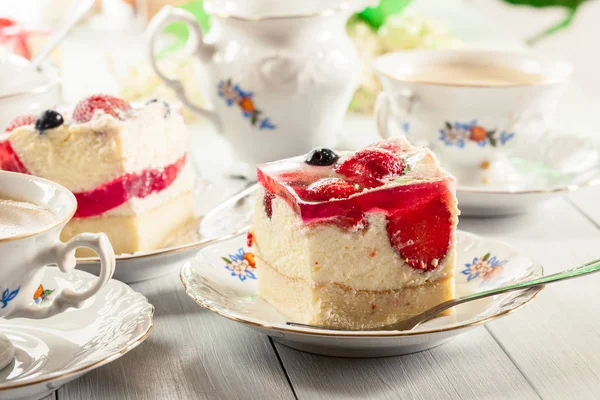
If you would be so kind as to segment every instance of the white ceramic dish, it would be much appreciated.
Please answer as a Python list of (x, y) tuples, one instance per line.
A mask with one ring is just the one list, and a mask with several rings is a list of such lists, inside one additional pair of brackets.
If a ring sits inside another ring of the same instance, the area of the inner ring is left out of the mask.
[[(247, 251), (244, 234), (226, 241), (203, 248), (195, 258), (183, 266), (180, 276), (187, 293), (201, 306), (232, 320), (243, 323), (253, 329), (263, 332), (282, 344), (300, 350), (318, 354), (345, 357), (375, 357), (401, 355), (423, 350), (442, 344), (453, 337), (487, 321), (509, 314), (531, 301), (539, 291), (525, 295), (520, 291), (455, 307), (453, 316), (436, 318), (409, 332), (395, 331), (343, 331), (305, 328), (287, 325), (287, 319), (257, 295), (257, 281), (260, 277), (260, 273), (244, 262), (243, 254)], [(464, 232), (458, 232), (456, 279), (457, 296), (537, 278), (543, 275), (542, 267), (534, 263), (510, 246), (501, 242), (483, 238)]]
[(487, 185), (467, 186), (457, 183), (457, 195), (461, 216), (497, 216), (524, 213), (532, 210), (547, 201), (575, 190), (599, 184), (600, 180), (600, 143), (595, 139), (568, 135), (549, 135), (542, 142), (526, 151), (520, 152), (507, 163), (508, 177), (505, 181)]
[[(146, 298), (121, 282), (112, 280), (96, 295), (87, 301), (81, 309), (72, 309), (45, 320), (17, 319), (1, 322), (0, 333), (5, 334), (16, 347), (15, 360), (0, 372), (0, 399), (39, 399), (51, 393), (64, 384), (77, 378), (87, 372), (117, 359), (140, 344), (148, 335), (152, 329), (154, 308)], [(36, 301), (42, 303), (52, 297), (57, 289), (71, 288), (79, 290), (90, 286), (96, 278), (84, 272), (76, 271), (68, 275), (61, 274), (56, 267), (47, 268), (42, 282), (43, 290)]]

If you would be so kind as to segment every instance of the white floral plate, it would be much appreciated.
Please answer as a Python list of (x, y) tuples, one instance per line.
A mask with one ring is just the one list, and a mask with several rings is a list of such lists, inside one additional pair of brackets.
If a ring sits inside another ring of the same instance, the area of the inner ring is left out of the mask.
[[(300, 350), (318, 354), (346, 357), (374, 357), (400, 355), (432, 348), (469, 329), (493, 319), (506, 315), (531, 301), (539, 291), (524, 293), (516, 292), (481, 300), (455, 307), (453, 316), (438, 317), (420, 326), (414, 331), (344, 331), (299, 327), (287, 325), (287, 319), (257, 295), (257, 281), (261, 274), (253, 266), (253, 258), (247, 250), (244, 236), (240, 235), (225, 241), (211, 245), (201, 250), (195, 258), (184, 265), (180, 275), (187, 294), (200, 305), (225, 317), (245, 324), (250, 327), (266, 334), (282, 344)], [(458, 296), (537, 278), (543, 275), (542, 267), (534, 263), (507, 244), (459, 231), (457, 237), (456, 291)]]
[[(0, 332), (8, 337), (16, 348), (15, 360), (0, 372), (0, 399), (39, 399), (54, 391), (64, 384), (75, 379), (89, 371), (115, 360), (142, 343), (152, 329), (154, 308), (145, 297), (119, 281), (111, 280), (98, 294), (87, 301), (81, 309), (71, 309), (59, 315), (43, 320), (19, 319), (0, 321)], [(46, 269), (45, 275), (35, 299), (41, 305), (56, 293), (56, 289), (72, 288), (80, 291), (91, 284), (95, 278), (91, 275), (77, 270), (68, 275), (59, 272), (57, 268), (51, 267)]]
[(600, 180), (600, 144), (595, 139), (568, 135), (548, 135), (544, 141), (528, 147), (529, 151), (522, 151), (510, 160), (505, 169), (511, 170), (503, 180), (483, 185), (471, 186), (461, 185), (458, 176), (457, 197), (462, 216), (495, 216), (516, 214), (528, 212), (549, 200), (575, 190), (599, 184)]

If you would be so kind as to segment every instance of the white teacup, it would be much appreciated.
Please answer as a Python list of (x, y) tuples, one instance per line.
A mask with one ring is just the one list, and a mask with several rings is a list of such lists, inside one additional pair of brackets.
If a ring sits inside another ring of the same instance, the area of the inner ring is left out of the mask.
[[(16, 235), (0, 238), (0, 253), (2, 257), (2, 267), (0, 271), (0, 318), (29, 318), (36, 319), (47, 318), (60, 313), (71, 307), (79, 308), (88, 299), (100, 291), (113, 275), (115, 266), (115, 258), (113, 249), (106, 235), (102, 234), (82, 233), (64, 244), (59, 238), (61, 230), (74, 214), (77, 206), (75, 196), (64, 187), (47, 180), (27, 175), (0, 171), (0, 198), (29, 202), (51, 212), (51, 223), (30, 229), (26, 227)], [(72, 271), (76, 266), (75, 251), (81, 247), (89, 248), (97, 252), (101, 261), (100, 274), (94, 285), (80, 292), (66, 289), (57, 294), (44, 306), (38, 305), (34, 300), (34, 295), (41, 281), (45, 266), (55, 264), (64, 274)], [(14, 354), (5, 336), (0, 335), (0, 369), (10, 363)]]
[[(542, 139), (547, 130), (573, 68), (565, 62), (540, 60), (532, 55), (475, 50), (415, 50), (387, 54), (375, 59), (374, 66), (384, 86), (384, 91), (378, 98), (375, 114), (379, 133), (384, 139), (392, 135), (389, 123), (391, 116), (396, 121), (401, 132), (414, 143), (428, 146), (434, 150), (442, 162), (458, 179), (461, 184), (468, 185), (506, 181), (508, 172), (504, 162), (518, 148), (533, 146)], [(467, 65), (477, 73), (461, 77), (450, 74), (444, 75), (443, 67), (450, 65)], [(486, 68), (492, 68), (494, 73), (486, 77)], [(428, 70), (433, 79), (426, 79)], [(510, 75), (499, 78), (503, 74)]]

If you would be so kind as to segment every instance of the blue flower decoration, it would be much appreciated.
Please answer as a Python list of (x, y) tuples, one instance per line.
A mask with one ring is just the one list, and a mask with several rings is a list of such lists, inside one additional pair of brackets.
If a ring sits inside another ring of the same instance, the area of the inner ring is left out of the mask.
[(467, 275), (467, 281), (469, 282), (479, 277), (483, 278), (497, 267), (502, 266), (506, 264), (507, 260), (499, 260), (496, 256), (492, 256), (488, 253), (482, 257), (477, 257), (473, 258), (472, 263), (465, 263), (465, 269), (461, 271), (462, 274)]
[(276, 126), (266, 117), (262, 117), (263, 112), (255, 106), (254, 97), (254, 93), (251, 91), (245, 91), (237, 84), (233, 84), (231, 79), (227, 79), (226, 81), (222, 80), (218, 83), (217, 87), (219, 96), (224, 99), (226, 104), (230, 107), (234, 105), (234, 104), (239, 106), (243, 117), (249, 119), (251, 124), (259, 129), (276, 129)]
[(276, 126), (272, 124), (269, 118), (268, 117), (262, 119), (259, 126), (259, 129), (275, 129), (276, 127)]
[(256, 275), (252, 270), (253, 268), (245, 257), (246, 253), (243, 248), (239, 248), (236, 253), (232, 254), (228, 254), (228, 257), (222, 257), (223, 261), (227, 262), (224, 268), (231, 272), (231, 277), (238, 277), (242, 282), (248, 279), (256, 279)]
[(15, 298), (18, 295), (20, 288), (19, 286), (17, 289), (10, 291), (7, 287), (4, 291), (0, 300), (2, 304), (2, 309), (6, 308), (9, 302)]
[(513, 133), (508, 133), (504, 131), (501, 134), (499, 139), (502, 145), (503, 145), (507, 142), (514, 137), (515, 134)]
[(401, 126), (402, 130), (406, 133), (404, 134), (409, 134), (410, 128), (410, 123), (408, 122), (404, 122)]
[(468, 141), (473, 141), (480, 147), (485, 147), (489, 145), (497, 148), (498, 144), (503, 145), (515, 136), (515, 134), (503, 131), (498, 138), (496, 130), (486, 130), (478, 123), (476, 118), (467, 123), (456, 121), (452, 124), (449, 122), (445, 122), (445, 127), (439, 130), (439, 140), (443, 142), (445, 146), (455, 146), (463, 149)]

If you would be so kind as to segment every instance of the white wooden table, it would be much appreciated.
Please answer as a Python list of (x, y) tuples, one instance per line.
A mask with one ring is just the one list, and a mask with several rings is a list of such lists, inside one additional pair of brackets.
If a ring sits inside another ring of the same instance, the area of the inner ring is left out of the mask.
[[(400, 398), (405, 399), (536, 399), (585, 399), (600, 398), (600, 301), (597, 296), (600, 285), (600, 274), (547, 287), (534, 302), (517, 313), (475, 329), (440, 347), (407, 356), (377, 359), (341, 359), (306, 354), (275, 344), (268, 337), (200, 308), (184, 293), (177, 272), (166, 277), (131, 285), (146, 296), (156, 307), (154, 331), (144, 343), (121, 359), (95, 370), (65, 386), (48, 398), (70, 399), (294, 399)], [(600, 257), (600, 187), (583, 190), (552, 201), (532, 214), (505, 218), (481, 219), (461, 218), (460, 229), (507, 241), (544, 266), (546, 273), (552, 273)], [(561, 127), (570, 127), (577, 121), (582, 130), (599, 129), (600, 108), (583, 99), (582, 93), (565, 98)], [(85, 50), (91, 42), (81, 41), (72, 45), (77, 61), (65, 66), (65, 73), (77, 83), (70, 87), (84, 87), (88, 92), (97, 90), (112, 91), (110, 84), (88, 77), (94, 73), (81, 63), (96, 64), (96, 59), (86, 61), (79, 52)], [(207, 175), (212, 170), (204, 166), (220, 164), (227, 155), (223, 143), (208, 134), (199, 133), (194, 136), (194, 148), (202, 152), (211, 143), (211, 151), (204, 153), (203, 169)], [(598, 56), (582, 50), (578, 53), (587, 61), (590, 56), (598, 66)], [(589, 16), (581, 17), (585, 24), (597, 26), (597, 20)], [(69, 97), (76, 100), (78, 93), (70, 89)], [(555, 41), (545, 45), (556, 51)], [(527, 30), (527, 21), (523, 22), (521, 31)], [(470, 3), (481, 8), (483, 1)], [(583, 87), (582, 75), (578, 75), (579, 85)], [(573, 55), (573, 47), (564, 50)]]

